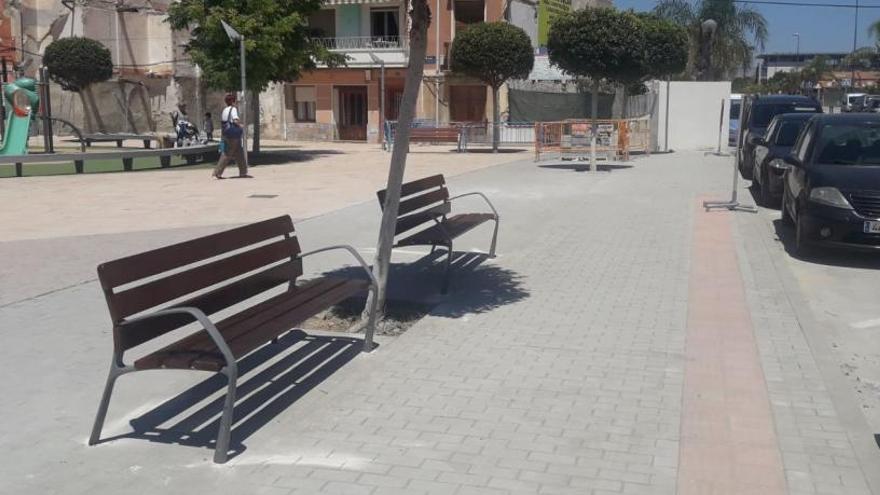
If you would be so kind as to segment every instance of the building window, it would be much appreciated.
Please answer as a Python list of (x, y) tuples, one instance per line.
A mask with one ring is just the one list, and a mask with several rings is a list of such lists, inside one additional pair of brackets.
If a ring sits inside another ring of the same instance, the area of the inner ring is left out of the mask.
[(373, 9), (371, 12), (371, 37), (394, 38), (399, 37), (399, 30), (398, 11), (386, 9)]
[(293, 90), (294, 110), (294, 118), (296, 122), (316, 122), (316, 92), (314, 86), (294, 86)]
[(485, 21), (485, 0), (457, 0), (454, 4), (454, 15), (456, 26), (456, 33), (464, 29), (470, 24), (480, 23)]
[(335, 10), (331, 9), (323, 9), (312, 14), (309, 19), (310, 36), (318, 38), (333, 38), (336, 36), (335, 15)]

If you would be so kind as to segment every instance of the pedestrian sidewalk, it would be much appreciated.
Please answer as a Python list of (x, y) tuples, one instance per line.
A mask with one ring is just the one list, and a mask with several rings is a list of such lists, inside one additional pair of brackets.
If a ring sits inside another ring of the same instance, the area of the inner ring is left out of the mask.
[[(201, 437), (213, 436), (211, 385), (199, 385), (170, 403), (166, 401), (206, 378), (194, 373), (157, 372), (128, 375), (118, 381), (104, 437), (125, 437), (93, 447), (84, 445), (110, 357), (109, 325), (99, 288), (93, 281), (0, 307), (7, 359), (1, 365), (9, 378), (1, 386), (0, 449), (8, 454), (0, 467), (0, 493), (35, 494), (223, 493), (276, 494), (304, 493), (425, 494), (529, 493), (550, 494), (865, 494), (878, 463), (876, 453), (866, 453), (845, 406), (836, 401), (791, 301), (792, 291), (776, 268), (755, 219), (724, 212), (703, 213), (699, 199), (727, 194), (730, 160), (691, 152), (648, 157), (595, 174), (574, 172), (566, 162), (538, 164), (525, 160), (460, 175), (449, 180), (452, 192), (483, 191), (502, 213), (497, 259), (471, 255), (455, 274), (450, 297), (436, 295), (441, 269), (412, 264), (420, 255), (406, 250), (395, 255), (395, 294), (415, 294), (440, 304), (401, 337), (380, 339), (381, 347), (369, 355), (353, 355), (319, 335), (304, 343), (289, 343), (292, 357), (253, 366), (241, 401), (263, 396), (261, 390), (280, 389), (274, 402), (237, 408), (237, 428), (244, 450), (225, 465), (215, 466)], [(374, 245), (380, 209), (370, 201), (297, 224), (304, 249), (347, 241), (366, 251)], [(457, 245), (461, 250), (487, 249), (489, 228), (472, 231)], [(344, 259), (331, 256), (308, 268), (314, 272), (336, 269)], [(310, 374), (310, 361), (328, 363), (329, 371)], [(189, 431), (169, 443), (160, 432)], [(134, 426), (155, 432), (129, 436)], [(424, 287), (416, 292), (404, 286), (415, 281)], [(478, 200), (461, 208), (480, 208)]]

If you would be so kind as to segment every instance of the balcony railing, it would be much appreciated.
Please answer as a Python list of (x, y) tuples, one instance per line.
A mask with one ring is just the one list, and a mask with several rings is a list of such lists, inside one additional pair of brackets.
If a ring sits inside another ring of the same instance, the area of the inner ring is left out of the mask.
[(355, 50), (379, 50), (383, 49), (392, 50), (403, 48), (401, 36), (360, 36), (358, 37), (326, 38), (318, 38), (318, 42), (327, 49), (332, 50), (346, 51)]

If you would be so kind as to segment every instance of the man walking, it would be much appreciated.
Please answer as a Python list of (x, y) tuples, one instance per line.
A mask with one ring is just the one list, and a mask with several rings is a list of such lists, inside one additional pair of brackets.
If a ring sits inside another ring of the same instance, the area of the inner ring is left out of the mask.
[(225, 97), (226, 106), (221, 114), (221, 156), (213, 172), (213, 176), (218, 179), (223, 179), (222, 174), (230, 160), (234, 160), (238, 166), (239, 172), (239, 178), (252, 178), (247, 173), (248, 171), (244, 156), (243, 129), (236, 104), (236, 96), (228, 93)]

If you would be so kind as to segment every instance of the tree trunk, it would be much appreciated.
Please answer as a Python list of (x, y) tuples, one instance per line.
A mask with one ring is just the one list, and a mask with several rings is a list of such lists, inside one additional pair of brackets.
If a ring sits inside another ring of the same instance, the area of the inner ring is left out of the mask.
[(500, 136), (499, 135), (500, 121), (499, 96), (498, 94), (499, 88), (495, 87), (492, 88), (493, 94), (493, 129), (492, 144), (493, 154), (498, 152)]
[(590, 171), (593, 172), (597, 170), (596, 156), (596, 152), (598, 129), (597, 119), (598, 117), (598, 106), (599, 84), (599, 80), (595, 79), (592, 84), (591, 109), (591, 116), (592, 120), (591, 125), (591, 141), (590, 164)]
[(87, 133), (94, 133), (94, 125), (90, 114), (90, 110), (85, 95), (84, 91), (78, 91), (77, 93), (80, 97), (82, 106), (84, 127), (85, 127)]
[(376, 253), (372, 269), (379, 286), (377, 294), (370, 293), (362, 320), (366, 321), (367, 313), (372, 306), (374, 296), (379, 318), (383, 315), (386, 296), (389, 268), (399, 206), (401, 190), (409, 147), (410, 128), (414, 117), (418, 95), (421, 87), (427, 43), (427, 30), (431, 15), (426, 0), (412, 0), (411, 27), (409, 35), (410, 57), (394, 140), (386, 188), (387, 192), (381, 222)]
[(252, 152), (260, 152), (260, 139), (261, 134), (260, 129), (260, 110), (259, 99), (260, 93), (255, 91), (251, 91), (250, 99), (252, 120), (253, 124), (252, 143)]

